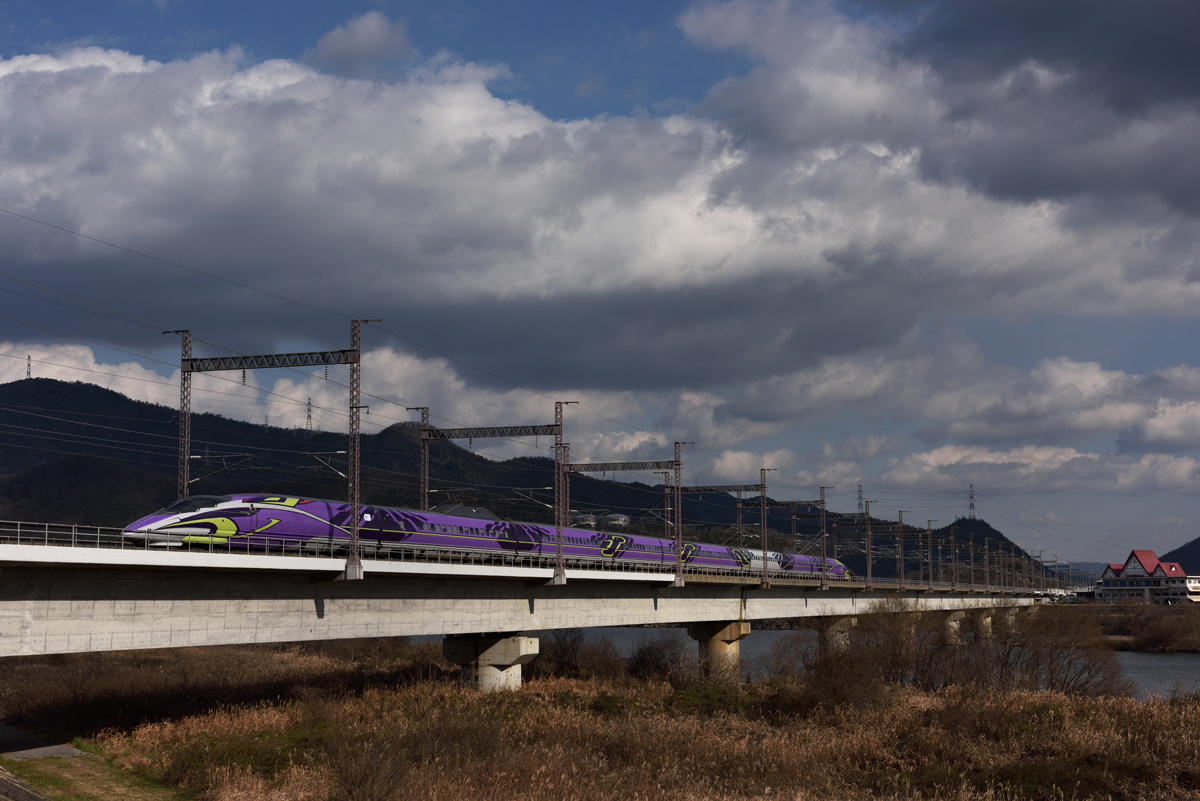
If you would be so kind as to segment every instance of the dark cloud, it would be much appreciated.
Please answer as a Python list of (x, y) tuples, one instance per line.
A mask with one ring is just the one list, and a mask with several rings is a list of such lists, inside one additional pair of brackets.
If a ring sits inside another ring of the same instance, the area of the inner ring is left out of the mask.
[(857, 5), (855, 15), (843, 16), (831, 5), (817, 2), (792, 4), (735, 2), (704, 7), (684, 16), (684, 30), (696, 41), (714, 48), (747, 50), (761, 63), (749, 74), (717, 84), (699, 110), (719, 121), (754, 158), (740, 169), (747, 174), (779, 175), (823, 148), (866, 147), (916, 155), (924, 180), (967, 186), (995, 198), (1024, 203), (1102, 198), (1152, 199), (1189, 216), (1200, 214), (1200, 163), (1191, 155), (1200, 127), (1200, 53), (1190, 40), (1200, 18), (1200, 7), (1184, 2), (986, 2)]
[(315, 48), (304, 55), (308, 62), (348, 77), (369, 77), (379, 75), (381, 71), (407, 61), (415, 55), (404, 24), (390, 19), (379, 11), (369, 11), (326, 33), (319, 39)]
[[(1200, 97), (1200, 50), (1195, 45), (1195, 33), (1200, 27), (1200, 7), (1189, 0), (1148, 0), (1136, 3), (1114, 0), (979, 0), (972, 2), (940, 2), (924, 4), (915, 26), (897, 45), (900, 53), (930, 62), (948, 81), (989, 80), (994, 76), (1031, 62), (1071, 74), (1085, 91), (1101, 96), (1109, 106), (1123, 113), (1138, 113), (1157, 103), (1194, 100)], [(896, 3), (886, 2), (881, 5), (895, 11)]]

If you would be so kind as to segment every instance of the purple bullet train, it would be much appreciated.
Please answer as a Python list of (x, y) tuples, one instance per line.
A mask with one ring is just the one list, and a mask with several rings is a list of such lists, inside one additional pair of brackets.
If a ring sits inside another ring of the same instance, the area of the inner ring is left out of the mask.
[[(334, 553), (348, 544), (351, 519), (348, 503), (259, 493), (213, 496), (193, 496), (178, 501), (125, 527), (123, 537), (153, 547), (203, 547), (234, 551), (297, 550), (314, 553)], [(554, 555), (556, 531), (553, 527), (498, 520), (484, 510), (459, 507), (461, 514), (362, 506), (360, 510), (360, 546), (366, 555), (386, 556), (388, 549), (411, 548)], [(672, 540), (571, 528), (563, 530), (565, 556), (575, 559), (653, 563), (673, 568), (676, 548)], [(681, 548), (684, 561), (691, 565), (753, 572), (762, 570), (762, 551), (686, 541)], [(770, 570), (776, 572), (820, 574), (821, 558), (770, 551)], [(827, 559), (828, 577), (845, 578), (848, 569), (837, 560)]]

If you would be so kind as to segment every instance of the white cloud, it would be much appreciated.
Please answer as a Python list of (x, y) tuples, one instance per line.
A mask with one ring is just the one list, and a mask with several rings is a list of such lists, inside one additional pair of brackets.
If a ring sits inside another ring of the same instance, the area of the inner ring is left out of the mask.
[[(746, 484), (757, 484), (761, 478), (760, 469), (765, 468), (776, 471), (785, 470), (796, 463), (797, 457), (795, 453), (787, 449), (777, 449), (764, 453), (742, 450), (726, 450), (711, 459), (706, 470), (713, 475), (715, 479), (729, 483)], [(767, 477), (768, 485), (772, 483), (773, 472), (768, 472)]]
[(1141, 390), (1139, 378), (1120, 371), (1106, 371), (1096, 362), (1077, 362), (1060, 357), (1042, 360), (1026, 377), (1008, 381), (992, 380), (935, 394), (923, 406), (932, 427), (942, 427), (946, 433), (957, 439), (977, 442), (1036, 438), (1060, 441), (1070, 438), (1117, 434), (1146, 415), (1148, 399)]
[(1136, 423), (1126, 441), (1144, 447), (1173, 450), (1200, 448), (1200, 400), (1178, 401), (1160, 398)]
[(1054, 492), (1070, 490), (1129, 493), (1166, 492), (1170, 493), (1191, 492), (1200, 476), (1200, 463), (1195, 458), (1153, 454), (1136, 457), (1081, 452), (1071, 448), (1029, 445), (1002, 451), (993, 451), (977, 446), (950, 445), (892, 460), (882, 478), (887, 485), (916, 489), (958, 489), (969, 483), (988, 487), (990, 492)]

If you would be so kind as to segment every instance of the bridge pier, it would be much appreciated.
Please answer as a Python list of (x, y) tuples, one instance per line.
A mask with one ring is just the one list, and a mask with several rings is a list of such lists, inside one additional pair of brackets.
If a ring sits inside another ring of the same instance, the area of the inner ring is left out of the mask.
[(946, 645), (953, 646), (957, 646), (961, 644), (961, 625), (966, 616), (965, 612), (959, 611), (948, 613), (943, 622), (943, 635)]
[(993, 628), (993, 613), (991, 610), (981, 611), (976, 613), (974, 621), (975, 636), (977, 640), (986, 640), (992, 638)]
[(520, 689), (522, 681), (522, 665), (534, 659), (539, 654), (539, 642), (537, 638), (515, 636), (457, 635), (443, 639), (443, 655), (447, 660), (462, 667), (462, 684), (486, 692)]
[(751, 627), (749, 622), (743, 621), (733, 622), (707, 622), (690, 624), (687, 629), (689, 636), (699, 642), (699, 664), (702, 675), (706, 678), (712, 678), (737, 680), (740, 674), (740, 641), (750, 633)]
[(846, 616), (842, 617), (819, 617), (818, 632), (818, 655), (846, 652), (850, 647), (850, 630), (856, 626), (858, 621), (856, 617)]

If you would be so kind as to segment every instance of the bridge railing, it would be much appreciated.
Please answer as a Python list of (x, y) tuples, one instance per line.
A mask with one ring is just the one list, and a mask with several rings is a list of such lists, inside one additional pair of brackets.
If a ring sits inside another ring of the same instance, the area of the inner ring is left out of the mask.
[[(16, 521), (0, 521), (0, 544), (193, 553), (284, 556), (297, 558), (346, 557), (347, 541), (328, 539), (300, 541), (293, 537), (258, 535), (253, 539), (232, 539), (224, 542), (208, 537), (184, 537), (168, 542), (152, 542), (147, 539), (132, 539), (122, 528)], [(486, 565), (503, 567), (554, 568), (554, 553), (431, 547), (406, 543), (379, 543), (366, 537), (361, 544), (362, 559), (384, 562), (460, 565)], [(567, 568), (642, 574), (674, 572), (674, 560), (668, 555), (660, 562), (573, 556), (567, 556)], [(904, 587), (914, 590), (972, 592), (1031, 592), (1034, 588), (1018, 588), (956, 582), (916, 582), (908, 579)], [(761, 569), (736, 569), (694, 564), (685, 565), (684, 575), (738, 578), (755, 581), (761, 578)], [(822, 583), (821, 572), (803, 573), (773, 569), (769, 574), (772, 581), (791, 581), (809, 585)], [(862, 588), (866, 579), (861, 576), (840, 577), (829, 575), (823, 580), (831, 587)], [(870, 585), (890, 589), (900, 587), (897, 578), (874, 578)]]

